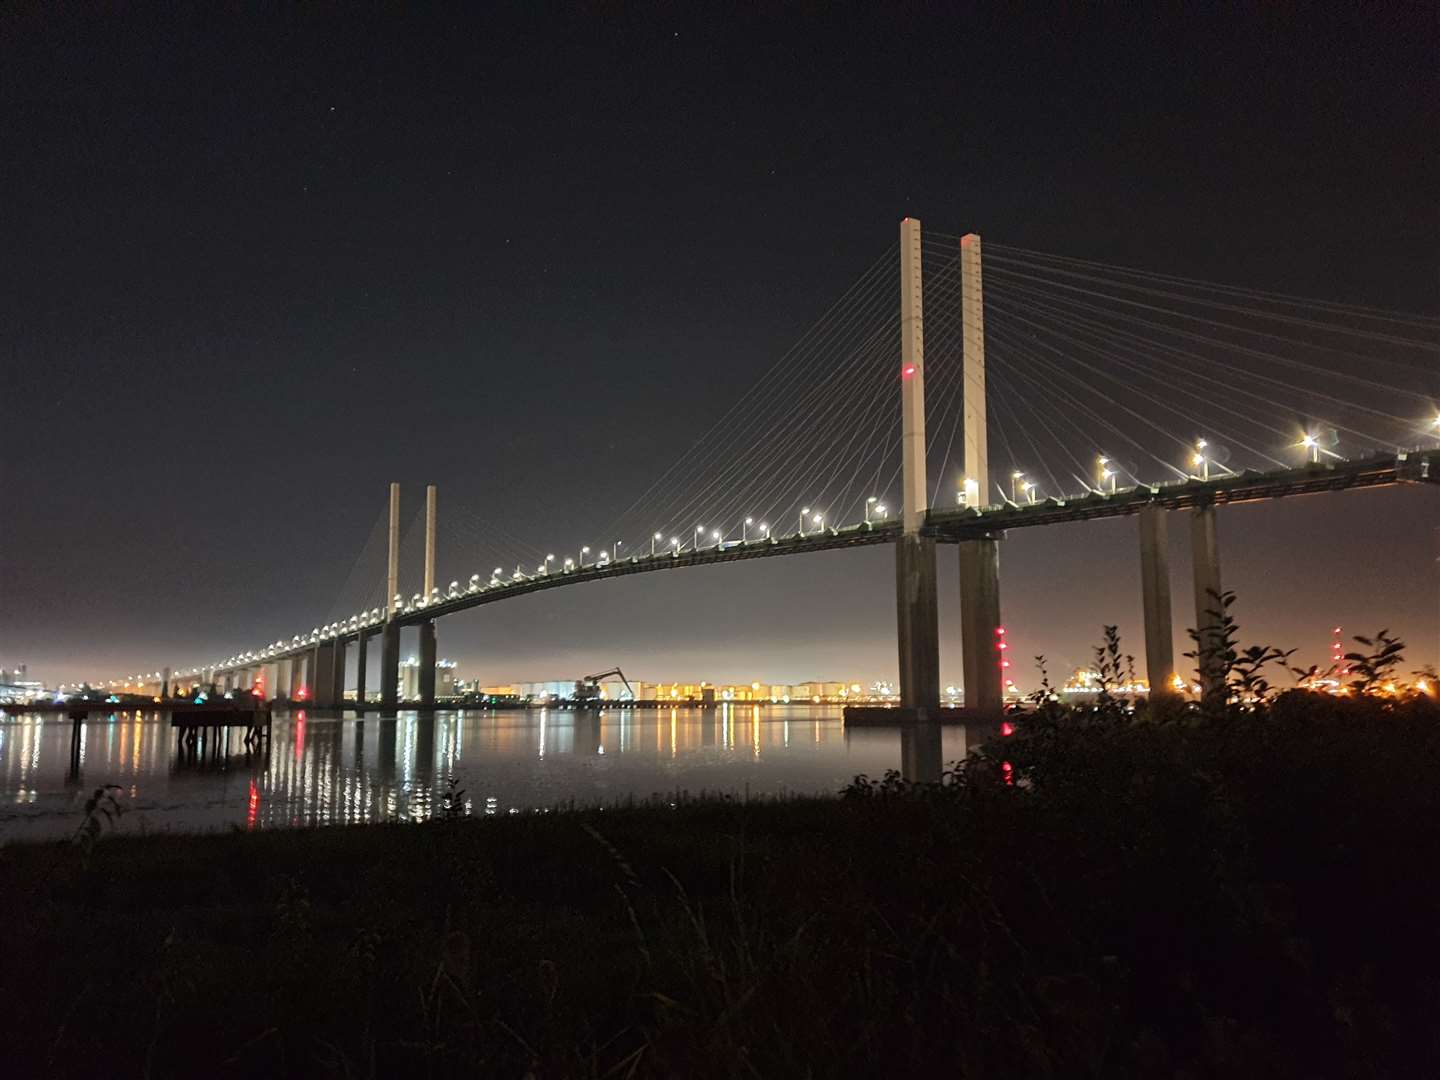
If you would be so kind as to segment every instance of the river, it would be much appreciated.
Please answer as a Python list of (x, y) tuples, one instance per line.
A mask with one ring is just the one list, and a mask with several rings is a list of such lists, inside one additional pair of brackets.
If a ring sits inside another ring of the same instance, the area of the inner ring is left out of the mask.
[[(606, 804), (680, 792), (763, 796), (836, 792), (859, 772), (875, 776), (918, 760), (911, 742), (902, 754), (902, 732), (886, 728), (846, 729), (838, 706), (725, 706), (707, 709), (440, 711), (431, 717), (403, 711), (394, 719), (276, 712), (270, 754), (246, 754), (240, 730), (196, 756), (181, 755), (167, 713), (141, 711), (98, 714), (81, 728), (78, 755), (72, 760), (72, 723), (56, 714), (0, 713), (0, 842), (61, 838), (79, 825), (86, 797), (99, 785), (119, 785), (117, 833), (185, 832), (421, 820), (439, 812), (452, 779), (471, 815), (522, 813), (556, 806)], [(967, 730), (958, 726), (943, 728), (919, 754), (927, 769), (965, 757)]]

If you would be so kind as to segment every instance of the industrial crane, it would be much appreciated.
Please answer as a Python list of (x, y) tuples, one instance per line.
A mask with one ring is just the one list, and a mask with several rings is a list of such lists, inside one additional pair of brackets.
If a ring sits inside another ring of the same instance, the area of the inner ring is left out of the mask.
[(579, 705), (588, 705), (596, 703), (599, 699), (600, 693), (599, 685), (602, 680), (614, 676), (623, 682), (631, 700), (635, 699), (634, 691), (621, 669), (616, 667), (603, 672), (586, 676), (582, 680), (575, 682), (574, 698)]

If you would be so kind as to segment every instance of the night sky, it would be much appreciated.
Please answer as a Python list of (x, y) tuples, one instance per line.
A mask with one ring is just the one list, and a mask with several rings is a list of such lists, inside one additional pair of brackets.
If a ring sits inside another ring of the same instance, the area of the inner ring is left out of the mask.
[[(1337, 301), (1440, 316), (1437, 18), (1418, 4), (1132, 22), (1063, 12), (1014, 23), (906, 6), (860, 19), (613, 5), (463, 13), (317, 11), (239, 18), (227, 7), (46, 10), (52, 5), (12, 5), (0, 14), (0, 416), (0, 662), (53, 682), (211, 660), (313, 627), (331, 611), (397, 479), (411, 516), (427, 482), (440, 485), (441, 511), (461, 506), (544, 549), (597, 541), (585, 528), (635, 497), (893, 242), (900, 217), (1005, 244)], [(548, 592), (442, 621), (439, 651), (486, 681), (574, 677), (617, 664), (640, 679), (894, 678), (893, 555), (871, 549), (701, 569)], [(1440, 662), (1440, 499), (1434, 487), (1318, 497), (1225, 512), (1220, 523), (1226, 585), (1239, 591), (1242, 638), (1299, 647), (1296, 661), (1322, 662), (1332, 623), (1358, 633), (1389, 626), (1411, 641), (1414, 663)], [(1084, 661), (1108, 621), (1141, 651), (1135, 522), (1127, 520), (1013, 534), (1003, 552), (1004, 613), (1021, 656), (1044, 652), (1061, 671)], [(942, 548), (943, 679), (959, 679), (954, 553)], [(1172, 526), (1177, 639), (1192, 618), (1182, 525)], [(442, 536), (441, 580), (490, 567)], [(403, 591), (418, 589), (418, 563), (406, 564)]]

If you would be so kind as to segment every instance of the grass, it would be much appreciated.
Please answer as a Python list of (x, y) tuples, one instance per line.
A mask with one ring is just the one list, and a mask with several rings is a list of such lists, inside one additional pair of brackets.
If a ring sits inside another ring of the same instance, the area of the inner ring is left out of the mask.
[(931, 788), (889, 781), (853, 785), (842, 798), (760, 803), (719, 801), (411, 825), (192, 837), (102, 837), (83, 858), (63, 844), (0, 847), (0, 947), (7, 1076), (181, 1075), (824, 1076), (944, 1074), (966, 1076), (1433, 1076), (1440, 1061), (1440, 919), (1440, 718), (1432, 702), (1358, 702), (1289, 694), (1259, 713), (1151, 724), (1097, 714), (1038, 717)]

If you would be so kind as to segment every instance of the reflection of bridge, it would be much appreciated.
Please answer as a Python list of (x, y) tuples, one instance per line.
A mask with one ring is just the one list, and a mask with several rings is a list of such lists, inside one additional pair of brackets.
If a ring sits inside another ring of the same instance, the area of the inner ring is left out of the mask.
[[(396, 706), (401, 630), (418, 630), (421, 704), (434, 704), (435, 619), (540, 590), (640, 573), (884, 543), (896, 545), (899, 666), (903, 705), (916, 716), (939, 707), (936, 544), (959, 546), (963, 669), (967, 703), (984, 711), (999, 707), (1005, 672), (999, 593), (999, 546), (1008, 529), (1138, 514), (1147, 671), (1152, 687), (1166, 687), (1174, 668), (1166, 512), (1190, 512), (1197, 627), (1206, 641), (1220, 633), (1207, 598), (1222, 591), (1215, 516), (1219, 506), (1285, 496), (1440, 479), (1440, 451), (1393, 448), (1440, 436), (1440, 418), (1421, 384), (1434, 379), (1440, 320), (1268, 293), (1001, 247), (988, 255), (983, 284), (979, 236), (922, 238), (918, 221), (901, 222), (899, 249), (872, 267), (766, 378), (603, 534), (646, 539), (565, 560), (524, 549), (533, 566), (436, 586), (437, 508), (434, 487), (427, 492), (423, 589), (406, 602), (399, 590), (401, 536), (398, 485), (391, 485), (383, 593), (349, 617), (173, 677), (176, 688), (217, 680), (228, 689), (262, 684), (326, 707), (342, 700), (349, 645), (357, 645), (357, 698), (365, 697), (370, 637), (381, 637), (380, 686), (383, 704)], [(955, 473), (956, 504), (947, 507), (927, 478)], [(688, 523), (716, 517), (741, 524), (738, 537)], [(687, 523), (682, 535), (650, 531), (664, 521)], [(992, 426), (1006, 470), (990, 466)], [(901, 406), (898, 432), (892, 420), (897, 381)], [(926, 405), (927, 353), (934, 395)], [(795, 522), (788, 536), (767, 521)], [(897, 515), (884, 504), (898, 486)]]

